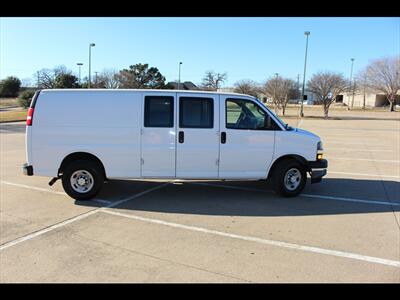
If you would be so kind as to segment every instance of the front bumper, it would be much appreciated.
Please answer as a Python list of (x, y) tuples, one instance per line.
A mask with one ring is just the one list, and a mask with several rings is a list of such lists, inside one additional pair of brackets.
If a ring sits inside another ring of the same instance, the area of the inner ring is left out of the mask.
[(307, 162), (308, 172), (310, 173), (311, 179), (311, 183), (316, 183), (321, 182), (323, 175), (324, 177), (327, 173), (327, 171), (328, 163), (326, 159), (322, 159), (322, 160), (315, 161), (311, 161)]
[(32, 166), (27, 164), (28, 163), (26, 163), (22, 165), (23, 174), (28, 176), (32, 176), (33, 174), (33, 168)]

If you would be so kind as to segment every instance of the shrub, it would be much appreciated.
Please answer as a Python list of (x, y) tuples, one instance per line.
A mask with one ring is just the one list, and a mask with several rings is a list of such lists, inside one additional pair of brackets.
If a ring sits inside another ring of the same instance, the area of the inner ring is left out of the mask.
[(28, 108), (30, 105), (32, 99), (34, 95), (34, 91), (27, 90), (23, 92), (18, 99), (18, 105), (24, 108)]
[(20, 89), (21, 83), (21, 82), (18, 78), (10, 76), (0, 82), (0, 97), (17, 97)]

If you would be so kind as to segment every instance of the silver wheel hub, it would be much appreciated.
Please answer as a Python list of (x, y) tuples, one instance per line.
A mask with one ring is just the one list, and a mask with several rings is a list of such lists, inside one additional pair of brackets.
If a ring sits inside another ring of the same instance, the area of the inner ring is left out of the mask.
[(75, 191), (79, 193), (85, 193), (89, 192), (92, 188), (94, 184), (94, 180), (93, 177), (88, 171), (84, 170), (77, 170), (71, 175), (70, 180), (71, 185), (74, 190)]
[(296, 190), (299, 186), (301, 182), (302, 176), (300, 171), (296, 168), (290, 168), (286, 173), (284, 178), (284, 182), (285, 188), (291, 191)]

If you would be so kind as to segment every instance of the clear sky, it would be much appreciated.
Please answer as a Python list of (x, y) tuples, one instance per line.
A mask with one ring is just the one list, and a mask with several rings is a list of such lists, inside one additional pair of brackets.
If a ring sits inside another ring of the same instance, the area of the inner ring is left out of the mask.
[(260, 83), (276, 73), (296, 80), (299, 73), (302, 77), (304, 63), (305, 41), (304, 31), (310, 31), (307, 70), (307, 80), (313, 72), (328, 70), (341, 72), (349, 77), (351, 63), (350, 58), (355, 57), (354, 68), (355, 73), (371, 60), (385, 56), (400, 55), (400, 18), (302, 18), (298, 17), (286, 18), (183, 18), (139, 18), (135, 17), (107, 18), (88, 17), (82, 18), (54, 18), (0, 18), (0, 79), (13, 74), (21, 79), (32, 78), (37, 70), (63, 65), (77, 73), (76, 62), (83, 62), (82, 78), (88, 75), (88, 44), (93, 41), (96, 45), (92, 50), (92, 72), (110, 68), (119, 70), (135, 63), (147, 63), (158, 68), (168, 82), (178, 79), (178, 62), (182, 61), (182, 81), (200, 82), (206, 70), (228, 73), (228, 79), (224, 86), (231, 86), (240, 79), (251, 79)]

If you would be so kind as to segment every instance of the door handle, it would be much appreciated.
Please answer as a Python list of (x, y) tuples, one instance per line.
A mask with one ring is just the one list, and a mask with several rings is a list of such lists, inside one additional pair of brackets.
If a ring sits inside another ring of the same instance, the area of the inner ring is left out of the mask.
[(179, 131), (178, 136), (179, 143), (184, 143), (184, 132), (183, 131)]
[(226, 132), (221, 132), (221, 143), (224, 144), (226, 143)]

